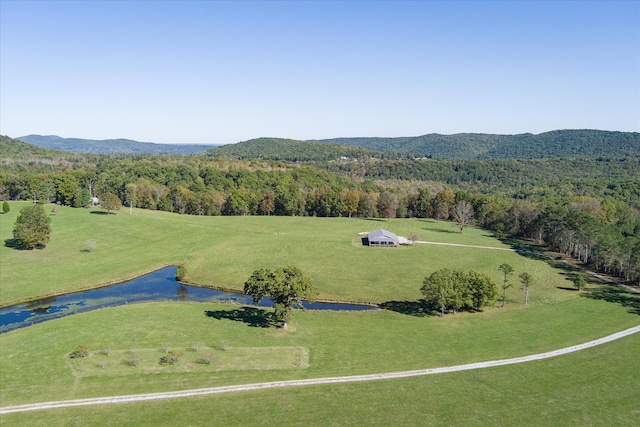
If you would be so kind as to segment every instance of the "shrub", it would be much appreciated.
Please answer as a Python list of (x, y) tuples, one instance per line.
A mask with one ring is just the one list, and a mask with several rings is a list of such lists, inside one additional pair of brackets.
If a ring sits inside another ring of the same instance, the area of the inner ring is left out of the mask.
[(200, 357), (197, 361), (197, 362), (203, 364), (210, 365), (212, 364), (214, 359), (214, 356), (211, 352)]
[(137, 355), (133, 354), (131, 354), (130, 358), (125, 361), (126, 364), (130, 366), (138, 366), (141, 360), (140, 359)]
[(177, 281), (181, 281), (186, 275), (186, 266), (185, 268), (184, 264), (180, 264), (177, 269), (175, 274), (175, 278)]
[(584, 289), (586, 287), (587, 283), (583, 274), (577, 274), (573, 281), (574, 287), (580, 290)]
[(87, 345), (80, 345), (70, 354), (70, 358), (74, 359), (77, 358), (84, 358), (89, 356), (90, 352), (90, 347)]
[(113, 349), (109, 346), (108, 346), (99, 351), (102, 354), (108, 356), (111, 354), (112, 350)]
[(176, 350), (169, 350), (167, 354), (163, 355), (160, 359), (160, 363), (165, 364), (170, 364), (175, 365), (179, 360), (183, 353)]

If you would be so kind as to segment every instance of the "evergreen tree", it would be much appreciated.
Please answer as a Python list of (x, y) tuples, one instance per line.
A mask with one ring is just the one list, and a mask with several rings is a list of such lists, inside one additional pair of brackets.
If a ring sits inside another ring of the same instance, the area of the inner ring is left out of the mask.
[(41, 245), (43, 246), (50, 241), (51, 227), (50, 228), (51, 220), (46, 214), (41, 205), (33, 205), (22, 208), (14, 226), (13, 232), (13, 236), (20, 247), (27, 249), (31, 249)]

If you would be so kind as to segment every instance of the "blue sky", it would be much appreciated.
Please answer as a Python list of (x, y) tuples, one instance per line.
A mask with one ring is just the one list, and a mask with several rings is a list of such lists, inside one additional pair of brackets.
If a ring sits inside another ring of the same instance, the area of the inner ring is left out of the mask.
[(584, 128), (640, 132), (640, 1), (534, 1), (530, 2), (342, 1), (225, 2), (119, 1), (0, 1), (0, 134), (17, 137), (33, 133), (96, 139), (125, 138), (154, 142), (231, 143), (262, 136), (302, 139), (366, 136), (414, 136), (424, 134), (474, 132), (510, 134)]

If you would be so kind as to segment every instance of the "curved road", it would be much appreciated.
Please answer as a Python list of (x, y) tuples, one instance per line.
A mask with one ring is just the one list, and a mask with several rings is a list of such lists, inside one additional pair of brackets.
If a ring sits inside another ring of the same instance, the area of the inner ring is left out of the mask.
[(179, 391), (85, 399), (58, 401), (4, 407), (0, 408), (0, 414), (4, 414), (56, 408), (110, 404), (181, 398), (243, 391), (325, 384), (371, 381), (409, 377), (437, 374), (493, 367), (521, 363), (550, 358), (582, 350), (607, 343), (630, 335), (640, 331), (640, 325), (599, 339), (549, 352), (520, 357), (459, 365), (448, 367), (364, 375), (319, 378), (315, 379), (293, 380), (207, 388)]

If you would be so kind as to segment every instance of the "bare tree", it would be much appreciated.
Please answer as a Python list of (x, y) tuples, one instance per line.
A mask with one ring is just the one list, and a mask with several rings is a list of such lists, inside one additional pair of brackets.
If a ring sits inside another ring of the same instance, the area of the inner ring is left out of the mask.
[(474, 217), (474, 211), (472, 206), (468, 201), (463, 200), (458, 203), (453, 210), (452, 215), (453, 218), (460, 230), (460, 233), (462, 233), (464, 228), (472, 224)]
[(92, 240), (85, 242), (85, 246), (87, 251), (90, 253), (92, 253), (96, 246), (97, 245), (95, 241), (90, 241)]

